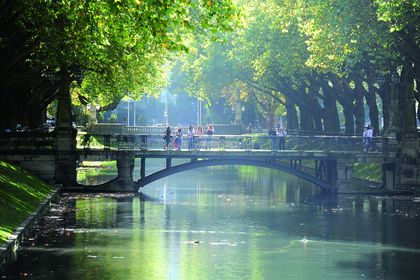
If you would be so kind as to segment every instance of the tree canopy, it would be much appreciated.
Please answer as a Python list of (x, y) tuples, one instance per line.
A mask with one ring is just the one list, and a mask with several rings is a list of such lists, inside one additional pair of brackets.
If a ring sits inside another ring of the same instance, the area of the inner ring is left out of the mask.
[[(44, 110), (51, 101), (56, 98), (60, 87), (69, 88), (79, 71), (83, 71), (84, 80), (78, 93), (82, 102), (96, 101), (106, 105), (112, 104), (126, 95), (152, 94), (165, 80), (164, 75), (167, 62), (174, 52), (187, 51), (192, 34), (198, 32), (206, 32), (215, 34), (217, 30), (230, 30), (234, 28), (238, 15), (231, 0), (215, 1), (190, 1), (178, 0), (164, 1), (114, 0), (100, 1), (39, 0), (35, 1), (27, 0), (13, 1), (1, 0), (0, 7), (2, 11), (0, 41), (2, 70), (2, 86), (0, 90), (3, 99), (13, 103), (19, 101), (21, 106), (25, 104), (29, 107), (36, 103), (37, 110)], [(25, 121), (16, 115), (9, 123)], [(45, 80), (54, 76), (54, 83)], [(12, 91), (15, 97), (20, 96), (16, 101), (10, 95)], [(33, 103), (26, 102), (31, 98)]]
[[(417, 88), (419, 71), (414, 71), (418, 64), (419, 44), (419, 1), (387, 1), (357, 0), (353, 1), (271, 0), (249, 1), (238, 1), (243, 16), (240, 27), (233, 33), (225, 34), (223, 42), (197, 43), (195, 52), (191, 53), (183, 63), (192, 88), (191, 91), (206, 96), (202, 99), (215, 99), (229, 91), (235, 96), (235, 85), (241, 84), (243, 102), (252, 95), (255, 101), (268, 99), (287, 109), (288, 128), (331, 133), (338, 133), (343, 124), (346, 134), (360, 133), (367, 122), (379, 129), (380, 115), (383, 116), (385, 128), (388, 124), (388, 112), (390, 105), (391, 76), (396, 73), (405, 85), (405, 90), (399, 91), (399, 101), (400, 113), (407, 105), (404, 97), (413, 94), (419, 101)], [(274, 126), (271, 114), (278, 114), (276, 107), (260, 107), (260, 113), (266, 116), (267, 126)]]

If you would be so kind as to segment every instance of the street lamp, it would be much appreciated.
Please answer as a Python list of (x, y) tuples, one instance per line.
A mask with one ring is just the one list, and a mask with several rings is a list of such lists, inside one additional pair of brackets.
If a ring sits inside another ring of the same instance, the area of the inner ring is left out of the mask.
[(197, 100), (197, 123), (200, 127), (201, 126), (202, 112), (202, 101), (198, 99)]
[(134, 99), (133, 101), (133, 125), (135, 128), (136, 124), (136, 103)]
[(166, 110), (164, 110), (164, 115), (163, 115), (165, 123), (166, 128), (168, 125), (168, 114)]
[(127, 127), (129, 127), (130, 121), (130, 110), (129, 106), (130, 108), (129, 104), (130, 100), (127, 100)]

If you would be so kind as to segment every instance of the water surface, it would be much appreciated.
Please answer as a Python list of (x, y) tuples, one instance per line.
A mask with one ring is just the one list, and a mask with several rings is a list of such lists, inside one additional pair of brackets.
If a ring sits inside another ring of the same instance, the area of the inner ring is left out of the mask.
[(420, 279), (420, 203), (412, 197), (394, 197), (353, 196), (321, 197), (316, 187), (285, 174), (263, 168), (247, 167), (213, 167), (194, 170), (178, 174), (153, 183), (142, 189), (141, 195), (92, 195), (70, 194), (64, 195), (62, 201), (53, 207), (18, 253), (16, 262), (1, 277), (7, 279)]

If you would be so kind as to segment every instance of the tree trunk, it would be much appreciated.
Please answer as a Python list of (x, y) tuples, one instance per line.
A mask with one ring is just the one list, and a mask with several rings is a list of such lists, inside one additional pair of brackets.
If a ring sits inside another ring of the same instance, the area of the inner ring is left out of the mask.
[(369, 117), (372, 125), (374, 129), (374, 135), (378, 135), (379, 133), (380, 126), (379, 121), (379, 112), (376, 100), (376, 96), (375, 91), (373, 88), (371, 91), (372, 86), (369, 86), (369, 91), (366, 97), (366, 102), (369, 108)]
[(384, 132), (388, 130), (389, 128), (389, 123), (390, 105), (391, 100), (390, 99), (390, 89), (391, 91), (390, 85), (390, 81), (389, 76), (387, 76), (383, 85), (380, 85), (380, 87), (378, 93), (382, 100), (382, 107), (383, 127), (384, 125), (383, 130)]
[(314, 121), (315, 131), (319, 133), (322, 133), (323, 131), (322, 121), (322, 117), (319, 115), (314, 115), (313, 117)]
[(70, 83), (64, 76), (60, 81), (60, 86), (58, 98), (58, 104), (56, 120), (56, 127), (59, 128), (71, 128), (72, 126), (73, 120), (71, 102), (70, 93), (69, 88), (70, 90)]
[(345, 129), (344, 132), (345, 135), (350, 136), (354, 135), (354, 115), (352, 110), (350, 109), (352, 108), (348, 108), (345, 106), (343, 106), (344, 120), (345, 121), (344, 128)]
[(355, 106), (354, 111), (355, 119), (356, 135), (362, 135), (364, 126), (365, 119), (364, 118), (364, 107), (363, 96), (361, 93), (357, 92), (354, 93), (356, 93), (355, 102)]
[(403, 106), (400, 111), (402, 111), (403, 130), (405, 135), (409, 135), (417, 137), (417, 132), (416, 115), (414, 99), (414, 80), (415, 76), (414, 72), (413, 61), (407, 57), (407, 61), (404, 64), (401, 76), (401, 85), (398, 90), (403, 90), (402, 94), (403, 98), (403, 103), (402, 101)]
[(325, 97), (324, 102), (324, 110), (323, 115), (324, 127), (324, 131), (328, 133), (335, 134), (339, 134), (340, 130), (340, 128), (339, 117), (337, 108), (336, 99), (333, 95), (328, 87), (329, 87), (328, 82), (324, 82), (323, 88), (323, 92)]
[(299, 126), (297, 112), (296, 108), (294, 103), (291, 103), (286, 97), (286, 102), (287, 118), (286, 116), (287, 124), (287, 129), (290, 130), (299, 130)]
[(274, 114), (270, 113), (270, 115), (269, 113), (267, 117), (267, 121), (266, 125), (268, 129), (271, 129), (275, 127), (275, 118)]
[(302, 107), (298, 107), (300, 108), (299, 113), (300, 111), (300, 130), (304, 132), (308, 132), (310, 133), (314, 131), (314, 120), (311, 114)]

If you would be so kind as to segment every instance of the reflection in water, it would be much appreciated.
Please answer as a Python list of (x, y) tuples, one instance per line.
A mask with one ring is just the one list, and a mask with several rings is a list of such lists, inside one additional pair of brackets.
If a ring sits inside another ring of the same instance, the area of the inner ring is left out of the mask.
[(158, 181), (142, 189), (142, 193), (138, 195), (64, 195), (62, 201), (52, 209), (19, 251), (17, 263), (9, 267), (3, 277), (11, 279), (26, 277), (60, 279), (310, 279), (414, 279), (420, 270), (417, 265), (420, 255), (420, 243), (419, 204), (409, 197), (388, 198), (367, 196), (320, 196), (317, 188), (299, 180), (271, 170), (251, 167), (212, 167), (181, 173)]

